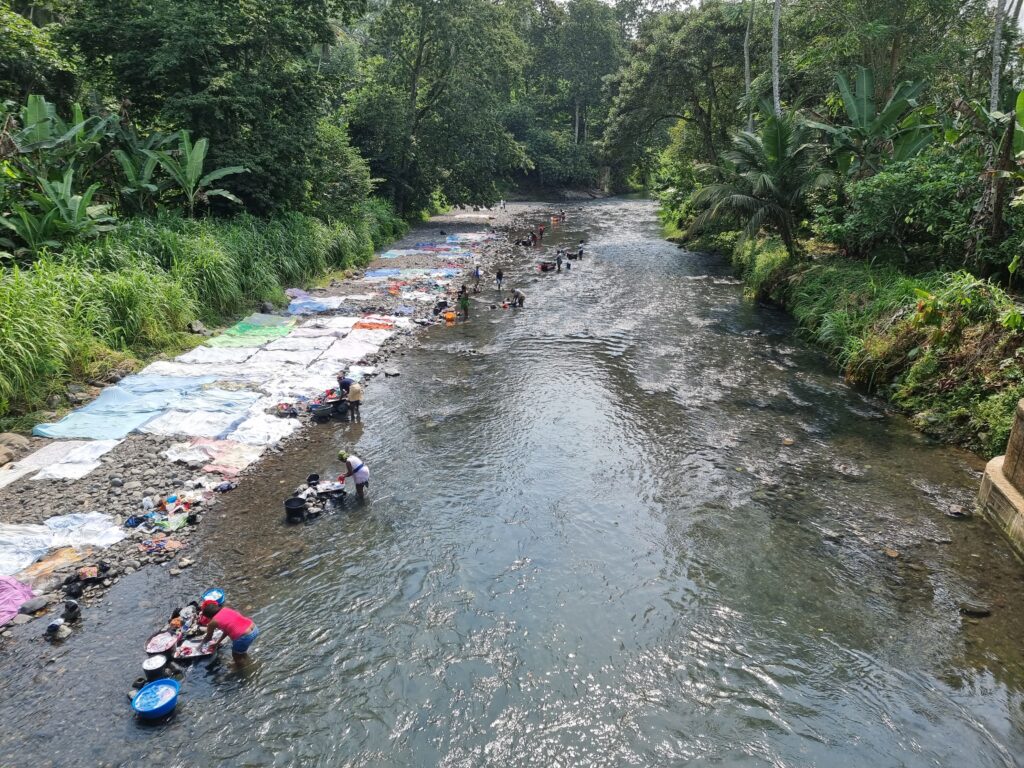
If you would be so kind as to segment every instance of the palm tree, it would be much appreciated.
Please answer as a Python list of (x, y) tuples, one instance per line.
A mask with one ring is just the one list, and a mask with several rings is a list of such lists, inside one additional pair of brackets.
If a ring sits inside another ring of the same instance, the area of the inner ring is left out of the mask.
[(797, 223), (805, 207), (809, 192), (830, 184), (834, 177), (819, 167), (820, 146), (809, 140), (807, 129), (796, 121), (792, 115), (780, 117), (772, 115), (763, 121), (757, 133), (742, 131), (733, 136), (732, 149), (722, 153), (723, 164), (711, 169), (722, 180), (702, 188), (694, 197), (694, 203), (705, 208), (691, 226), (691, 233), (727, 218), (745, 219), (743, 239), (754, 237), (765, 227), (771, 228), (778, 232), (790, 255), (797, 255), (796, 237)]
[(780, 24), (782, 0), (775, 0), (774, 7), (772, 29), (772, 59), (771, 63), (772, 71), (773, 102), (774, 114), (777, 118), (782, 116), (780, 93)]
[(754, 20), (755, 0), (747, 0), (749, 8), (749, 12), (743, 45), (744, 57), (745, 97), (747, 104), (747, 131), (752, 133), (754, 129), (753, 112), (753, 106), (751, 94), (751, 72), (750, 49), (750, 38)]
[(1001, 67), (1001, 60), (1003, 41), (1003, 30), (1005, 15), (1005, 0), (997, 0), (996, 6), (992, 42), (992, 70), (990, 82), (989, 112), (997, 111), (999, 104), (999, 98)]

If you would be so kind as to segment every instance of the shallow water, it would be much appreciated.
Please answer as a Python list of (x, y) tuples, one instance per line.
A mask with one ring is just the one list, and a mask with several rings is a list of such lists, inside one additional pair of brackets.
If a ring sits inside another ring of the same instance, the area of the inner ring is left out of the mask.
[[(0, 657), (0, 765), (328, 766), (621, 766), (625, 765), (840, 766), (1015, 765), (1024, 747), (1023, 568), (984, 520), (947, 518), (950, 504), (971, 506), (981, 465), (975, 456), (929, 443), (873, 400), (848, 389), (818, 354), (797, 339), (783, 313), (746, 303), (723, 261), (662, 242), (650, 202), (616, 200), (588, 204), (546, 241), (588, 239), (587, 257), (567, 274), (542, 276), (505, 267), (528, 295), (525, 311), (490, 310), (479, 301), (469, 324), (428, 330), (399, 363), (402, 377), (373, 382), (359, 426), (328, 425), (265, 466), (261, 481), (244, 483), (204, 525), (203, 565), (173, 579), (157, 568), (123, 579), (62, 649), (24, 638)], [(178, 713), (164, 726), (144, 726), (131, 718), (124, 690), (137, 673), (143, 642), (178, 599), (211, 584), (221, 586), (262, 628), (249, 667), (196, 664), (184, 679)], [(280, 501), (308, 472), (337, 473), (337, 448), (353, 447), (373, 471), (371, 501), (303, 526), (285, 526)], [(992, 604), (992, 617), (966, 620), (957, 609), (965, 598)]]

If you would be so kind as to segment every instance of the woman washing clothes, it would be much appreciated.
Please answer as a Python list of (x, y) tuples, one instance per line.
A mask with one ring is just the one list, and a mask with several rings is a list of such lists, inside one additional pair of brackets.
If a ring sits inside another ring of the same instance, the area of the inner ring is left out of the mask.
[(206, 625), (207, 629), (204, 643), (208, 643), (217, 629), (221, 630), (223, 634), (217, 644), (217, 648), (227, 638), (232, 639), (232, 657), (235, 662), (239, 662), (247, 658), (247, 652), (252, 643), (259, 636), (259, 629), (252, 620), (231, 608), (219, 605), (215, 600), (206, 600), (202, 606), (202, 615), (207, 621)]
[(369, 484), (370, 477), (368, 468), (366, 466), (358, 456), (352, 455), (344, 451), (339, 451), (338, 456), (339, 460), (345, 463), (346, 472), (338, 476), (338, 481), (343, 483), (351, 476), (356, 486), (357, 497), (362, 501), (365, 496), (365, 490)]

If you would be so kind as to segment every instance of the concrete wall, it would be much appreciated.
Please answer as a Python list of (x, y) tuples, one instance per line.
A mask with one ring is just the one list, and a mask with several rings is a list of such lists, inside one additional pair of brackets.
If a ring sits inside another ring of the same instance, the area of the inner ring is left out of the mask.
[(995, 457), (987, 464), (979, 493), (978, 503), (984, 514), (1007, 538), (1020, 556), (1024, 558), (1024, 399), (1018, 402), (1014, 423), (1008, 443), (1006, 455)]

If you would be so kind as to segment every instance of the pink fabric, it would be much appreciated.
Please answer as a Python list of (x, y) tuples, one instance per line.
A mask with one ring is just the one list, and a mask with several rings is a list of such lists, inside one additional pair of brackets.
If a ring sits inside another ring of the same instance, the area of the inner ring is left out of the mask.
[(216, 622), (218, 627), (233, 640), (240, 638), (250, 630), (253, 624), (252, 620), (230, 608), (222, 607), (213, 618)]
[(22, 604), (33, 597), (34, 593), (30, 587), (9, 576), (0, 576), (0, 627), (17, 615)]

